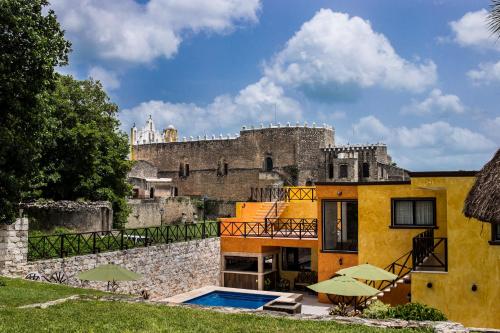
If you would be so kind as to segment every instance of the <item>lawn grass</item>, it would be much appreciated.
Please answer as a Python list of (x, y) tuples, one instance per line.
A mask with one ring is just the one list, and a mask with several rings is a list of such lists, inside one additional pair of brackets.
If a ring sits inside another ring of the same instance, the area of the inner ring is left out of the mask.
[(44, 308), (19, 308), (18, 306), (49, 301), (75, 295), (85, 295), (100, 296), (108, 293), (59, 285), (18, 279), (0, 278), (6, 285), (0, 287), (0, 332), (4, 333), (17, 332), (153, 332), (276, 332), (297, 333), (312, 332), (316, 333), (329, 332), (352, 332), (371, 333), (380, 332), (387, 333), (432, 332), (432, 330), (379, 329), (355, 325), (344, 325), (329, 321), (297, 320), (247, 314), (227, 314), (214, 311), (177, 306), (169, 306), (140, 303), (130, 303), (122, 301), (84, 300), (74, 300)]
[(232, 332), (276, 332), (297, 333), (312, 332), (316, 333), (329, 332), (349, 332), (370, 333), (381, 332), (386, 333), (433, 332), (429, 330), (380, 329), (354, 325), (344, 325), (329, 321), (322, 321), (296, 320), (246, 314), (227, 314), (206, 310), (132, 303), (103, 301), (71, 301), (43, 309), (22, 309), (8, 308), (0, 309), (0, 332), (115, 332), (215, 332), (219, 333)]
[(24, 280), (20, 279), (13, 279), (2, 277), (0, 277), (0, 284), (4, 283), (6, 286), (0, 286), (0, 307), (16, 307), (29, 304), (45, 302), (67, 297), (73, 295), (93, 295), (97, 296), (106, 295), (107, 293), (95, 290), (87, 289), (75, 288), (67, 286), (49, 283)]

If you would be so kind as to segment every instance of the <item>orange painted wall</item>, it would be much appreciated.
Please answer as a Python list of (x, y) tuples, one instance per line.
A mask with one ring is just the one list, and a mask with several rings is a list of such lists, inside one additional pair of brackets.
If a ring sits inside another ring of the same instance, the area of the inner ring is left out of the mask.
[(315, 252), (317, 248), (317, 240), (312, 240), (286, 239), (282, 238), (278, 239), (262, 238), (252, 238), (230, 237), (223, 237), (221, 239), (221, 252), (237, 252), (260, 253), (266, 252), (266, 247), (295, 247), (312, 248)]
[[(338, 200), (347, 199), (357, 199), (357, 186), (345, 186), (330, 185), (326, 186), (316, 186), (316, 193), (318, 200), (317, 210), (318, 222), (318, 281), (321, 281), (329, 279), (340, 269), (358, 265), (358, 257), (357, 253), (333, 252), (322, 252), (322, 219), (321, 204), (322, 200), (329, 200), (334, 199)], [(325, 294), (319, 294), (318, 301), (326, 303), (330, 303)], [(340, 265), (340, 259), (342, 259), (342, 265)]]

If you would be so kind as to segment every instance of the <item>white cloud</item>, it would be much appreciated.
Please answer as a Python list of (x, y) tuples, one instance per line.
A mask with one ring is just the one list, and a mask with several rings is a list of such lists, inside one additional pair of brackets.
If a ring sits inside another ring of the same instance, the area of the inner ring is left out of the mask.
[(475, 47), (483, 49), (495, 49), (500, 51), (500, 45), (497, 40), (488, 29), (487, 20), (488, 11), (485, 9), (480, 9), (482, 10), (467, 13), (461, 18), (459, 20), (450, 22), (450, 26), (454, 33), (454, 41), (460, 45), (466, 47)]
[(238, 24), (245, 22), (258, 22), (257, 14), (260, 8), (260, 0), (213, 0), (209, 1), (199, 0), (186, 1), (182, 0), (151, 0), (144, 4), (140, 4), (133, 0), (110, 0), (106, 1), (94, 0), (77, 1), (53, 0), (51, 6), (55, 11), (62, 25), (71, 40), (75, 42), (78, 51), (84, 52), (95, 51), (99, 57), (109, 59), (117, 59), (137, 63), (147, 63), (159, 57), (169, 58), (175, 55), (183, 38), (183, 33), (195, 33), (203, 31), (218, 33), (226, 33), (236, 28)]
[(498, 117), (491, 119), (487, 119), (483, 122), (482, 127), (489, 136), (497, 140), (499, 148), (500, 146), (500, 116), (496, 116)]
[(363, 88), (377, 85), (391, 89), (403, 89), (411, 91), (421, 91), (427, 87), (433, 85), (437, 80), (436, 66), (431, 60), (423, 63), (414, 63), (400, 57), (395, 51), (387, 38), (382, 34), (374, 32), (369, 22), (359, 17), (350, 17), (346, 14), (334, 12), (328, 9), (322, 9), (309, 21), (303, 24), (299, 31), (288, 41), (285, 48), (275, 56), (271, 62), (265, 66), (265, 74), (272, 80), (282, 85), (300, 88), (311, 86), (315, 87), (329, 87), (333, 90), (340, 85), (353, 86)]
[(98, 66), (96, 66), (91, 68), (89, 72), (89, 76), (93, 78), (95, 80), (99, 80), (103, 86), (107, 91), (116, 89), (120, 87), (120, 82), (116, 73), (112, 71), (110, 71)]
[(377, 117), (369, 116), (360, 119), (352, 128), (354, 137), (369, 142), (376, 142), (381, 141), (388, 144), (397, 162), (401, 165), (415, 170), (422, 169), (429, 169), (446, 168), (454, 170), (462, 168), (476, 168), (478, 161), (486, 160), (490, 153), (496, 148), (497, 144), (482, 134), (466, 128), (452, 126), (448, 122), (441, 121), (425, 124), (411, 128), (405, 126), (393, 127), (386, 126)]
[(192, 103), (172, 103), (154, 100), (142, 103), (130, 109), (126, 109), (121, 112), (122, 128), (127, 129), (135, 122), (140, 127), (150, 113), (157, 123), (157, 127), (163, 128), (170, 124), (179, 128), (181, 133), (197, 134), (202, 135), (217, 130), (227, 131), (236, 129), (245, 124), (250, 125), (259, 122), (267, 123), (274, 121), (275, 111), (278, 118), (290, 121), (300, 120), (302, 116), (302, 111), (299, 104), (294, 100), (285, 96), (282, 89), (264, 78), (254, 84), (250, 85), (243, 89), (234, 97), (223, 95), (216, 97), (213, 102), (203, 107)]
[(489, 84), (493, 82), (497, 82), (500, 81), (500, 61), (496, 63), (481, 63), (477, 69), (471, 70), (467, 72), (467, 76), (473, 81), (473, 83), (478, 85), (485, 84)]
[(429, 114), (437, 112), (436, 111), (444, 113), (452, 113), (459, 114), (465, 112), (466, 108), (463, 104), (458, 96), (451, 94), (443, 94), (441, 90), (437, 89), (433, 89), (429, 94), (429, 96), (422, 101), (413, 100), (411, 104), (402, 108), (402, 113), (413, 113), (418, 115), (422, 115)]

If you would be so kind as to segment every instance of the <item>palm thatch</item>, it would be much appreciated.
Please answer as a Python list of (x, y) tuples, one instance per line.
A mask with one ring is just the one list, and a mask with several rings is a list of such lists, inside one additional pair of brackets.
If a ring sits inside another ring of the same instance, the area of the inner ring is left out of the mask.
[(490, 6), (490, 12), (488, 16), (488, 25), (491, 32), (499, 37), (500, 37), (500, 0), (492, 0), (492, 2)]
[(493, 159), (488, 162), (477, 175), (475, 183), (471, 189), (465, 201), (464, 212), (465, 216), (475, 218), (485, 222), (496, 223), (500, 223), (500, 149), (498, 149)]

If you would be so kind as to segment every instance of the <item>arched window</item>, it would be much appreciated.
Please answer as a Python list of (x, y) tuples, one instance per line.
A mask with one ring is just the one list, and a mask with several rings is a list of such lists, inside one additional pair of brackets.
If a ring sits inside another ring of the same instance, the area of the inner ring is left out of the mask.
[(362, 164), (362, 175), (364, 178), (368, 178), (370, 176), (369, 167), (369, 163), (366, 163), (366, 162)]
[(271, 157), (266, 157), (265, 162), (265, 171), (268, 172), (272, 172), (273, 170), (273, 161)]

